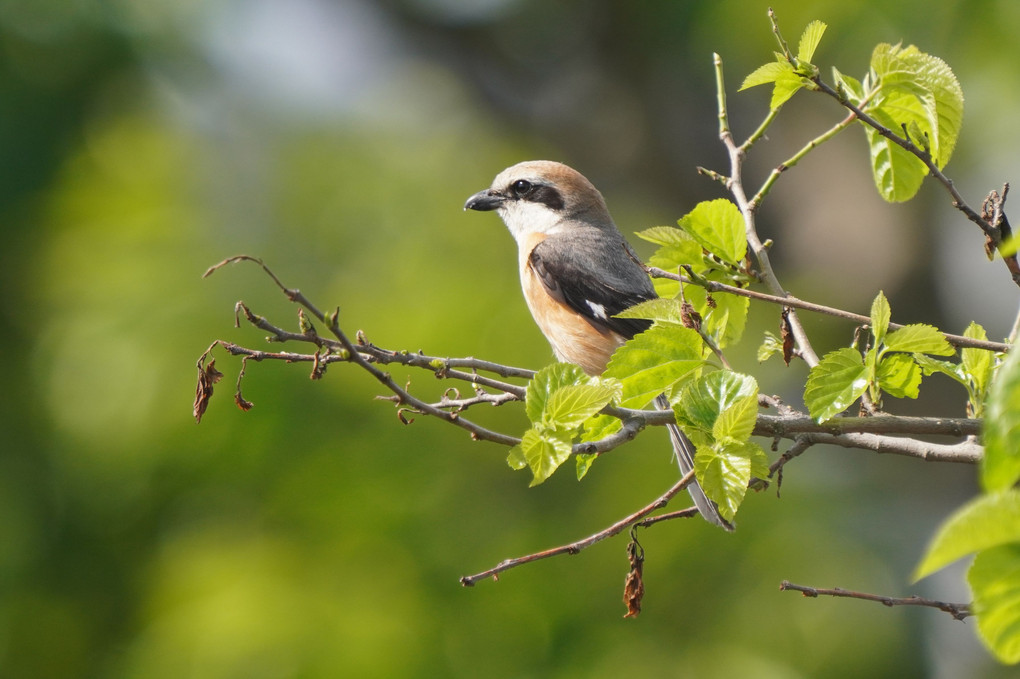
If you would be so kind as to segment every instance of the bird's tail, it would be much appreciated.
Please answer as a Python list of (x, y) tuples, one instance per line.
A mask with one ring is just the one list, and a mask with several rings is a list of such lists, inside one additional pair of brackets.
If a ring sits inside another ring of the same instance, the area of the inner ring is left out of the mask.
[[(676, 458), (682, 474), (686, 474), (694, 469), (694, 445), (675, 423), (667, 425)], [(688, 486), (688, 491), (700, 513), (704, 519), (729, 531), (735, 530), (733, 525), (724, 519), (719, 513), (715, 503), (707, 497), (697, 480)], [(656, 398), (656, 404), (658, 408), (667, 410), (671, 409), (668, 399), (663, 393)]]

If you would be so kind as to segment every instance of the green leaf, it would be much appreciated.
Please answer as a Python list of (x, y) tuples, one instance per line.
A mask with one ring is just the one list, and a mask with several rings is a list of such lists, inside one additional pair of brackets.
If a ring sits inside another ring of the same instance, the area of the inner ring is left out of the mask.
[[(702, 246), (689, 235), (677, 228), (669, 227), (654, 227), (658, 229), (666, 229), (682, 236), (676, 242), (663, 244), (649, 259), (649, 265), (671, 272), (679, 272), (682, 266), (689, 265), (700, 271), (704, 269), (704, 258)], [(676, 296), (679, 290), (679, 283), (673, 280), (657, 278), (653, 282), (659, 295), (664, 298), (671, 298)]]
[[(881, 197), (888, 202), (904, 202), (915, 196), (928, 172), (923, 162), (898, 145), (880, 135), (869, 126), (865, 130), (870, 152), (873, 177)], [(884, 126), (895, 125), (895, 121), (884, 116), (875, 115)]]
[(797, 56), (797, 60), (803, 62), (811, 62), (813, 58), (814, 53), (827, 26), (824, 22), (818, 20), (814, 20), (807, 25), (800, 38)]
[(857, 350), (847, 347), (826, 354), (820, 362), (811, 369), (806, 384), (804, 400), (812, 417), (819, 422), (827, 420), (844, 410), (861, 396), (867, 388), (866, 370), (862, 357)]
[(518, 444), (511, 448), (507, 457), (507, 464), (514, 470), (522, 470), (528, 466), (528, 462), (524, 454), (521, 444)]
[(695, 459), (695, 469), (699, 482), (708, 497), (716, 503), (722, 516), (729, 521), (733, 518), (743, 499), (752, 475), (768, 465), (766, 453), (755, 443), (731, 441), (697, 448)]
[(594, 461), (600, 456), (596, 453), (579, 453), (575, 458), (577, 480), (580, 481), (585, 477)]
[(757, 398), (757, 385), (755, 385), (754, 393), (737, 400), (721, 412), (713, 424), (712, 433), (713, 438), (718, 441), (729, 439), (737, 441), (745, 441), (749, 439), (757, 422), (758, 409)]
[(671, 246), (680, 245), (691, 241), (691, 237), (677, 227), (669, 226), (656, 226), (635, 233), (639, 238), (660, 246)]
[(777, 353), (781, 355), (783, 351), (783, 344), (779, 337), (767, 330), (764, 334), (764, 338), (762, 343), (757, 350), (757, 359), (759, 363), (763, 362), (767, 360)]
[(746, 255), (747, 247), (744, 222), (739, 210), (729, 199), (716, 199), (711, 201), (703, 201), (679, 221), (680, 227), (694, 238), (705, 250), (734, 265), (739, 265)]
[(770, 104), (770, 108), (773, 112), (778, 109), (790, 99), (794, 94), (805, 86), (809, 82), (801, 76), (791, 70), (790, 72), (782, 74), (776, 79)]
[(749, 88), (756, 86), (775, 82), (777, 78), (784, 73), (793, 73), (793, 66), (784, 59), (783, 61), (769, 62), (759, 67), (745, 78), (741, 86), (738, 91), (742, 91)]
[(635, 318), (644, 319), (682, 324), (682, 302), (678, 299), (661, 297), (639, 303), (614, 316), (618, 318)]
[(584, 383), (590, 378), (579, 366), (569, 363), (554, 363), (539, 370), (529, 383), (526, 390), (525, 410), (529, 420), (536, 423), (542, 421), (548, 399), (559, 389), (564, 386)]
[(934, 359), (924, 355), (915, 353), (913, 356), (915, 361), (921, 368), (925, 376), (937, 373), (944, 374), (967, 387), (968, 381), (963, 372), (960, 365), (945, 361)]
[(922, 377), (920, 368), (911, 355), (900, 353), (892, 353), (883, 357), (878, 366), (877, 375), (877, 380), (881, 389), (895, 398), (918, 398), (920, 385)]
[[(989, 350), (973, 348), (961, 348), (961, 364), (965, 372), (971, 379), (976, 390), (982, 392), (989, 386), (995, 362), (994, 353)], [(964, 336), (973, 339), (987, 340), (987, 335), (983, 327), (975, 322), (971, 322), (964, 332)]]
[(973, 604), (980, 638), (1001, 662), (1009, 664), (1020, 664), (1020, 545), (1013, 544), (1000, 546), (980, 552), (976, 557), (966, 576), (974, 596)]
[(949, 356), (954, 354), (955, 350), (948, 342), (943, 334), (935, 327), (925, 324), (912, 324), (903, 327), (887, 335), (884, 342), (886, 351), (911, 352), (943, 356)]
[(560, 465), (568, 459), (572, 451), (572, 445), (570, 440), (555, 434), (541, 434), (533, 428), (525, 433), (519, 446), (520, 452), (533, 474), (533, 479), (529, 485), (532, 487), (544, 483)]
[[(712, 303), (709, 303), (709, 295), (704, 288), (693, 284), (684, 286), (684, 296), (702, 317), (702, 331), (711, 337), (721, 349), (739, 342), (746, 324), (750, 300), (745, 297), (722, 292), (713, 293), (711, 297)], [(717, 278), (716, 274), (708, 278)]]
[(916, 581), (940, 569), (963, 556), (997, 546), (1020, 542), (1020, 490), (1011, 489), (981, 496), (958, 510), (942, 524), (913, 576)]
[(746, 412), (747, 404), (741, 402), (750, 398), (754, 400), (755, 413), (759, 386), (753, 377), (726, 370), (719, 370), (705, 375), (686, 387), (682, 392), (679, 400), (674, 406), (674, 412), (678, 421), (685, 429), (692, 428), (710, 434), (715, 431), (716, 422), (722, 413), (735, 406), (739, 412), (735, 414), (733, 421), (727, 425), (733, 428), (731, 435), (738, 432), (742, 426), (743, 418), (748, 416)]
[(618, 379), (622, 384), (621, 406), (634, 408), (643, 407), (655, 397), (682, 381), (694, 376), (704, 363), (704, 350), (702, 338), (695, 330), (672, 323), (658, 323), (646, 331), (637, 335), (614, 353), (603, 376)]
[(620, 395), (621, 386), (617, 380), (596, 380), (586, 384), (562, 386), (553, 392), (546, 403), (542, 418), (543, 424), (558, 430), (574, 430)]
[(1020, 478), (1020, 352), (1014, 350), (1009, 354), (997, 373), (990, 387), (985, 407), (985, 455), (981, 465), (981, 484), (986, 491), (997, 491), (1012, 487)]
[(581, 442), (590, 442), (597, 441), (618, 431), (622, 426), (622, 421), (618, 418), (607, 415), (597, 415), (584, 422), (584, 430), (580, 438)]
[(875, 345), (881, 344), (884, 339), (887, 332), (891, 316), (891, 310), (887, 299), (881, 290), (873, 301), (870, 313), (872, 332), (875, 338)]
[(837, 88), (842, 87), (844, 92), (851, 102), (857, 105), (861, 104), (865, 97), (864, 88), (861, 82), (851, 76), (842, 73), (833, 66), (833, 78)]

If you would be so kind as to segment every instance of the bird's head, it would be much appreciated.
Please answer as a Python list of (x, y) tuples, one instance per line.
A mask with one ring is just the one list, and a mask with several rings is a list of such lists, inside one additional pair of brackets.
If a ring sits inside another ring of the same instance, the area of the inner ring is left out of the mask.
[(516, 240), (534, 233), (552, 235), (582, 226), (616, 231), (601, 193), (583, 175), (568, 166), (557, 162), (540, 160), (523, 162), (508, 168), (498, 174), (490, 187), (471, 196), (464, 205), (464, 210), (497, 211)]

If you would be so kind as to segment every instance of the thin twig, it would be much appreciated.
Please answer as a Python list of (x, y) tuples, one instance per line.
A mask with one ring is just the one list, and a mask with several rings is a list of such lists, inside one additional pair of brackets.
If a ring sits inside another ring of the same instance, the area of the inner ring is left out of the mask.
[[(647, 267), (648, 274), (654, 277), (674, 280), (685, 283), (695, 283), (711, 293), (722, 292), (783, 306), (787, 306), (843, 319), (857, 324), (870, 324), (870, 317), (807, 301), (791, 296), (784, 297), (756, 291), (706, 279), (696, 281), (684, 276), (656, 267)], [(949, 333), (942, 333), (950, 344), (959, 348), (971, 348), (984, 349), (1001, 353), (1009, 352), (1012, 343), (1004, 343), (965, 337)], [(889, 330), (901, 329), (904, 324), (890, 323)], [(1020, 313), (1017, 320), (1020, 322)]]
[(780, 591), (794, 591), (801, 592), (805, 597), (816, 598), (821, 595), (827, 596), (858, 599), (879, 602), (888, 607), (899, 606), (918, 606), (936, 608), (950, 614), (954, 619), (962, 621), (973, 614), (971, 604), (942, 602), (917, 596), (903, 597), (892, 597), (835, 588), (817, 588), (794, 584), (784, 580), (780, 585)]
[(643, 508), (600, 531), (580, 540), (554, 548), (523, 556), (504, 560), (492, 568), (473, 575), (464, 576), (459, 579), (463, 586), (472, 586), (482, 580), (490, 578), (497, 580), (500, 573), (528, 563), (564, 554), (574, 555), (600, 541), (618, 534), (628, 529), (631, 525), (655, 511), (667, 505), (672, 498), (695, 480), (693, 470), (683, 477), (655, 501)]

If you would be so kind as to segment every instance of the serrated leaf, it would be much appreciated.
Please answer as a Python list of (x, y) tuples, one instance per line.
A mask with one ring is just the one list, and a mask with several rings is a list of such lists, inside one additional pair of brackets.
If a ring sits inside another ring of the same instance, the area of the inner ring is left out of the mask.
[[(702, 331), (709, 335), (721, 349), (738, 343), (746, 325), (750, 300), (745, 297), (721, 292), (711, 294), (713, 304), (708, 303), (709, 295), (704, 288), (693, 284), (684, 286), (684, 295), (687, 300), (702, 317)], [(713, 279), (719, 278), (716, 271), (707, 277)]]
[[(670, 227), (671, 231), (681, 234), (683, 238), (674, 243), (662, 245), (649, 259), (649, 265), (668, 271), (676, 273), (685, 265), (689, 265), (700, 271), (704, 269), (704, 257), (701, 245), (690, 236), (679, 229)], [(665, 298), (671, 298), (676, 296), (679, 290), (679, 282), (667, 279), (657, 278), (653, 280), (658, 296)]]
[(542, 417), (542, 423), (558, 430), (575, 430), (591, 417), (600, 411), (621, 393), (621, 385), (615, 380), (593, 380), (588, 384), (559, 386), (548, 399)]
[(746, 255), (747, 243), (743, 218), (738, 208), (728, 199), (716, 199), (702, 202), (679, 221), (680, 227), (694, 238), (705, 250), (734, 265), (739, 265)]
[(922, 354), (913, 354), (915, 362), (919, 365), (926, 376), (937, 373), (943, 374), (966, 386), (968, 381), (963, 374), (960, 366), (951, 362), (938, 360)]
[(925, 324), (910, 324), (890, 333), (886, 336), (884, 344), (887, 351), (910, 352), (942, 356), (949, 356), (954, 354), (955, 350), (948, 342), (943, 334), (935, 327)]
[(585, 477), (594, 462), (599, 456), (597, 453), (593, 453), (589, 454), (585, 453), (581, 453), (575, 456), (576, 472), (577, 480), (580, 481)]
[(866, 370), (862, 357), (857, 350), (847, 347), (826, 354), (818, 364), (811, 369), (806, 384), (804, 399), (810, 414), (817, 422), (824, 422), (844, 410), (861, 396), (867, 388)]
[(825, 23), (818, 20), (814, 20), (807, 25), (800, 38), (797, 57), (797, 61), (807, 62), (811, 62), (815, 51), (827, 27)]
[(655, 226), (635, 233), (639, 238), (660, 246), (669, 246), (680, 245), (692, 240), (690, 236), (677, 227), (671, 226)]
[(584, 383), (590, 378), (578, 365), (567, 363), (555, 363), (544, 367), (538, 371), (528, 384), (526, 391), (525, 408), (528, 418), (533, 422), (541, 422), (549, 398), (561, 387), (568, 385)]
[(669, 322), (682, 324), (682, 304), (680, 300), (671, 298), (656, 298), (639, 303), (614, 316), (618, 318), (635, 318)]
[(620, 430), (622, 426), (622, 421), (618, 418), (607, 415), (597, 415), (584, 422), (584, 430), (580, 437), (580, 441), (585, 442), (591, 442), (600, 440)]
[(837, 86), (842, 88), (845, 93), (852, 103), (859, 105), (865, 97), (864, 88), (861, 82), (851, 76), (842, 73), (833, 66), (833, 78)]
[(792, 73), (793, 69), (792, 65), (784, 59), (783, 61), (771, 62), (764, 64), (756, 69), (745, 78), (738, 91), (742, 91), (749, 88), (756, 86), (775, 82), (778, 77), (784, 73)]
[(704, 363), (703, 354), (704, 350), (702, 338), (695, 330), (672, 323), (660, 323), (637, 335), (614, 353), (603, 376), (616, 379), (622, 383), (621, 406), (635, 408), (642, 407), (658, 395), (671, 388), (679, 382), (694, 376)]
[(997, 373), (990, 387), (985, 407), (985, 454), (981, 464), (981, 484), (986, 491), (997, 491), (1012, 487), (1020, 477), (1020, 352), (1014, 350), (1009, 354)]
[[(704, 376), (687, 386), (681, 393), (681, 397), (673, 406), (677, 421), (686, 429), (691, 428), (711, 434), (714, 430), (716, 421), (722, 413), (747, 398), (755, 398), (755, 409), (758, 390), (758, 385), (753, 377), (726, 370), (719, 370)], [(740, 417), (745, 416), (744, 411), (746, 404), (742, 404), (736, 420), (732, 423), (736, 431), (741, 422)]]
[(977, 618), (979, 637), (1002, 663), (1020, 664), (1020, 545), (1012, 544), (989, 549), (978, 553), (967, 575), (967, 579), (974, 596), (973, 608)]
[(916, 581), (969, 554), (1003, 545), (1020, 542), (1020, 490), (1011, 489), (981, 496), (961, 508), (942, 524), (912, 577)]
[(778, 109), (790, 99), (794, 94), (805, 86), (809, 82), (801, 76), (791, 71), (792, 72), (782, 74), (776, 79), (770, 104), (770, 108), (773, 112)]
[(541, 434), (534, 429), (530, 429), (525, 434), (519, 447), (522, 455), (534, 477), (529, 485), (533, 487), (542, 483), (550, 477), (560, 465), (568, 459), (572, 451), (572, 446), (570, 441), (554, 434)]
[(754, 393), (739, 399), (721, 412), (713, 424), (712, 433), (714, 439), (718, 441), (729, 439), (736, 441), (745, 441), (749, 439), (757, 422), (758, 409), (757, 400), (757, 387)]
[[(976, 391), (982, 392), (989, 386), (995, 361), (994, 353), (988, 350), (975, 348), (961, 348), (961, 365), (963, 369), (973, 382)], [(964, 336), (972, 339), (987, 340), (987, 335), (983, 327), (975, 322), (971, 322), (964, 332)]]
[(729, 521), (733, 518), (746, 493), (747, 487), (753, 472), (767, 466), (767, 457), (761, 447), (756, 444), (747, 441), (718, 443), (711, 446), (698, 447), (695, 458), (695, 469), (699, 482), (708, 497), (716, 503), (721, 515)]
[(880, 388), (891, 396), (898, 398), (909, 398), (916, 399), (919, 395), (919, 387), (922, 379), (921, 370), (911, 355), (900, 353), (892, 353), (883, 357), (878, 366), (877, 377)]
[[(872, 128), (865, 126), (866, 137), (869, 145), (873, 178), (881, 197), (888, 202), (904, 202), (915, 196), (928, 172), (923, 162), (898, 145), (880, 135)], [(896, 121), (882, 112), (872, 111), (873, 116), (886, 127), (896, 128)]]
[(870, 314), (871, 325), (876, 345), (881, 344), (887, 332), (891, 316), (891, 310), (887, 299), (881, 290), (872, 302)]

